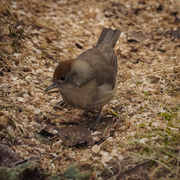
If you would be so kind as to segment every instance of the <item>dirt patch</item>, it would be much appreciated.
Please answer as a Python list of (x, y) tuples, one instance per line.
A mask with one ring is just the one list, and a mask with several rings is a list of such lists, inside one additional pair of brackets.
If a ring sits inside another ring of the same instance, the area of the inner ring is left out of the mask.
[[(179, 179), (180, 169), (179, 159), (180, 153), (179, 147), (180, 139), (180, 43), (180, 23), (179, 1), (175, 0), (164, 2), (163, 0), (155, 1), (96, 1), (50, 1), (44, 2), (36, 0), (32, 1), (17, 1), (1, 0), (0, 11), (0, 89), (1, 93), (0, 104), (0, 141), (9, 144), (18, 158), (22, 160), (28, 160), (32, 157), (40, 156), (38, 162), (34, 159), (35, 165), (30, 166), (35, 171), (38, 166), (38, 171), (47, 172), (49, 176), (54, 175), (68, 179), (124, 179), (128, 178), (133, 179), (157, 179), (165, 177), (163, 173), (170, 179)], [(57, 91), (45, 94), (44, 90), (51, 84), (54, 69), (59, 62), (71, 58), (75, 58), (81, 53), (96, 44), (101, 31), (105, 27), (120, 29), (122, 33), (115, 47), (115, 51), (118, 58), (118, 74), (119, 82), (116, 97), (107, 105), (103, 109), (103, 116), (102, 121), (94, 130), (88, 127), (95, 116), (91, 112), (85, 118), (81, 111), (68, 106), (60, 108), (55, 107), (62, 99)], [(74, 172), (75, 176), (69, 172)]]

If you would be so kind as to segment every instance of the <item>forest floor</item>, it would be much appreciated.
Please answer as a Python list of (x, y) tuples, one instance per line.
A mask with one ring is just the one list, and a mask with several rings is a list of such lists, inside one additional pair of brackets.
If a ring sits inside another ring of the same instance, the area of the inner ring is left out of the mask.
[[(101, 0), (83, 1), (75, 0), (63, 1), (53, 0), (45, 1), (35, 0), (31, 1), (21, 0), (14, 1), (10, 0), (1, 0), (0, 7), (0, 167), (0, 179), (5, 179), (16, 174), (17, 179), (71, 179), (101, 179), (180, 179), (180, 0), (174, 0), (165, 1), (161, 0), (142, 1), (126, 0), (113, 0), (105, 1)], [(75, 58), (84, 51), (96, 45), (99, 35), (104, 27), (110, 27), (114, 29), (120, 29), (122, 33), (115, 47), (118, 60), (118, 76), (119, 80), (117, 93), (114, 99), (103, 108), (103, 116), (99, 125), (93, 129), (88, 128), (95, 115), (90, 112), (87, 117), (82, 116), (83, 111), (75, 109), (69, 106), (61, 107), (56, 104), (62, 99), (57, 90), (50, 93), (43, 92), (51, 83), (54, 70), (60, 61)]]

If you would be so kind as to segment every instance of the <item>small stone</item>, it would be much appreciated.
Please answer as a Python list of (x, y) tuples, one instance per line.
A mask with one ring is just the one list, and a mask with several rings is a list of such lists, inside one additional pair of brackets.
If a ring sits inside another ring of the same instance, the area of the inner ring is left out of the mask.
[(124, 159), (124, 157), (122, 155), (119, 155), (118, 158), (120, 161), (121, 163)]
[(20, 97), (16, 98), (19, 100), (17, 101), (24, 102), (24, 98)]
[(91, 150), (92, 150), (92, 153), (97, 154), (98, 154), (100, 150), (100, 146), (96, 145), (94, 145)]
[(121, 32), (120, 38), (127, 38), (127, 34), (126, 34), (123, 32)]
[(41, 110), (39, 109), (34, 109), (34, 113), (36, 114), (40, 114)]
[(114, 105), (119, 103), (119, 101), (117, 100), (112, 100), (111, 103), (112, 104)]
[(26, 81), (27, 79), (28, 81), (32, 79), (32, 77), (28, 75), (28, 76), (25, 77)]

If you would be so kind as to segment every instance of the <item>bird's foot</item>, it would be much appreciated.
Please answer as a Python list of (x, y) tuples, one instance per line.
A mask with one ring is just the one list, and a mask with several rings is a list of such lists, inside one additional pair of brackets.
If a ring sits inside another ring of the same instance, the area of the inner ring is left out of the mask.
[(61, 111), (64, 107), (65, 109), (67, 105), (64, 101), (62, 101), (58, 102), (54, 107), (53, 106), (54, 110), (61, 109)]
[(97, 118), (90, 124), (90, 128), (92, 128), (99, 124), (100, 120), (102, 116), (101, 112), (102, 108), (99, 109), (101, 110), (99, 110)]

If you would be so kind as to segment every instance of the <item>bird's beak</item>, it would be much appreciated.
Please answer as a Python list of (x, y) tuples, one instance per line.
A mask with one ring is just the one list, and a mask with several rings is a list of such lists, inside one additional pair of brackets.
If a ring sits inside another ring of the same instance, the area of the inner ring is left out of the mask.
[(47, 88), (46, 88), (44, 92), (50, 91), (52, 89), (57, 88), (57, 84), (54, 83), (52, 84)]

